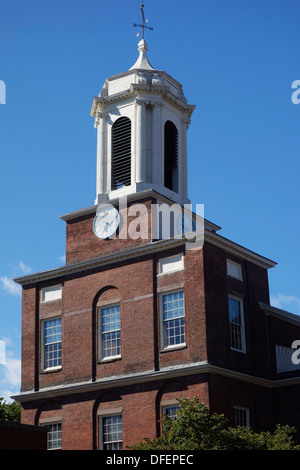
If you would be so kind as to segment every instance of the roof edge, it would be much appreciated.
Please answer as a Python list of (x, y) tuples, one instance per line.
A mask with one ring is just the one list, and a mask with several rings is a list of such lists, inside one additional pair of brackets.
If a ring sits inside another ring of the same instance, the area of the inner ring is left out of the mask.
[(300, 326), (300, 316), (297, 315), (279, 308), (266, 304), (262, 302), (259, 302), (259, 304), (260, 308), (264, 311), (267, 316), (273, 316), (287, 322)]

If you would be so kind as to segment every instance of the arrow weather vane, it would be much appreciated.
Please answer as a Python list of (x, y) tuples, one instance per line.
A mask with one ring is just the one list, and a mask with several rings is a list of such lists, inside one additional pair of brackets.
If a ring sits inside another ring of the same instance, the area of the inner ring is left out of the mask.
[(150, 27), (146, 25), (148, 23), (148, 19), (145, 20), (144, 13), (144, 5), (142, 2), (141, 6), (142, 22), (142, 24), (133, 24), (134, 27), (140, 27), (141, 29), (142, 30), (138, 32), (137, 37), (139, 36), (140, 32), (142, 32), (142, 39), (144, 39), (144, 29), (146, 28), (152, 31), (153, 31), (153, 27)]

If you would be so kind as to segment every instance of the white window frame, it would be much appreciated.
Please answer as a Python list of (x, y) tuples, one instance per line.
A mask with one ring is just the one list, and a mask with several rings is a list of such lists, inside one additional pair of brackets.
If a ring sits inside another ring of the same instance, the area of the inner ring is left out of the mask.
[(98, 360), (102, 362), (121, 358), (121, 344), (120, 347), (120, 354), (118, 354), (110, 356), (103, 356), (102, 349), (103, 342), (102, 339), (102, 334), (103, 336), (101, 321), (102, 313), (102, 309), (118, 306), (120, 307), (120, 329), (114, 331), (120, 331), (120, 342), (121, 340), (121, 307), (120, 302), (113, 302), (115, 303), (108, 304), (98, 305), (97, 309), (98, 311)]
[[(160, 317), (160, 327), (161, 335), (160, 333), (161, 349), (162, 351), (166, 351), (179, 348), (186, 346), (186, 325), (185, 304), (185, 300), (184, 289), (180, 288), (180, 289), (173, 290), (162, 292), (159, 295)], [(177, 317), (180, 318), (184, 318), (185, 321), (184, 326), (184, 337), (185, 339), (183, 343), (179, 343), (174, 345), (165, 346), (164, 325), (165, 322), (163, 318), (163, 296), (165, 295), (177, 293), (178, 292), (183, 292), (184, 308), (184, 316), (182, 317)]]
[[(245, 331), (244, 312), (243, 299), (239, 297), (229, 294), (228, 297), (227, 301), (228, 309), (229, 332), (230, 336), (230, 346), (231, 350), (243, 353), (246, 353), (246, 348)], [(231, 324), (233, 324), (234, 323), (230, 321), (229, 315), (230, 317), (229, 303), (229, 298), (239, 301), (240, 305), (241, 319), (241, 326), (240, 324), (241, 332), (241, 342), (242, 344), (241, 349), (233, 347), (231, 344), (232, 343), (231, 330)]]
[(104, 450), (104, 446), (105, 444), (103, 440), (104, 436), (103, 431), (103, 422), (105, 418), (107, 418), (115, 416), (121, 416), (122, 420), (122, 441), (113, 441), (116, 442), (122, 442), (122, 450), (123, 448), (123, 418), (122, 411), (120, 410), (115, 410), (111, 409), (113, 410), (105, 410), (98, 413), (99, 425), (99, 448), (100, 450)]
[[(53, 317), (45, 318), (41, 320), (41, 371), (61, 370), (62, 366), (62, 365), (55, 366), (51, 367), (45, 367), (45, 344), (44, 329), (45, 322), (53, 320), (60, 319), (62, 320), (62, 316), (55, 316)], [(61, 336), (62, 334), (62, 321), (61, 323)], [(60, 342), (62, 348), (62, 336)], [(62, 361), (62, 351), (61, 353), (61, 363)]]
[[(175, 408), (176, 407), (178, 412), (180, 405), (178, 402), (176, 403), (165, 405), (162, 406), (162, 412), (163, 416), (170, 416), (168, 415), (167, 414), (167, 410), (171, 408)], [(172, 417), (171, 419), (173, 419)]]
[[(241, 281), (243, 281), (242, 271), (242, 267), (241, 264), (238, 263), (231, 260), (232, 259), (228, 259), (226, 260), (227, 272), (227, 276), (231, 277), (232, 278), (237, 279)], [(238, 273), (236, 277), (232, 272), (230, 274), (230, 270), (229, 268), (230, 264), (237, 268)]]
[[(160, 276), (184, 270), (184, 258), (183, 253), (179, 253), (181, 254), (178, 254), (163, 258), (159, 259), (159, 271), (158, 275)], [(168, 263), (172, 264), (172, 259), (174, 263), (174, 267), (168, 270), (164, 270), (164, 264), (168, 267)]]
[(58, 447), (50, 448), (49, 445), (50, 436), (48, 435), (52, 432), (48, 430), (47, 435), (47, 450), (61, 450), (62, 448), (62, 421), (57, 419), (54, 421), (50, 420), (46, 422), (40, 423), (41, 427), (51, 427), (55, 425), (59, 425), (61, 426), (60, 433), (60, 446)]
[[(234, 425), (235, 427), (242, 426), (250, 427), (250, 412), (249, 408), (240, 406), (234, 406)], [(237, 416), (236, 415), (236, 411), (245, 413), (246, 415), (246, 424), (244, 425), (238, 424), (236, 421)]]
[[(40, 300), (42, 304), (52, 302), (63, 299), (62, 298), (62, 286), (60, 283), (59, 285), (51, 286), (46, 287), (41, 289), (41, 290)], [(52, 291), (58, 291), (59, 293), (60, 294), (56, 297), (52, 299), (46, 300), (46, 293)]]

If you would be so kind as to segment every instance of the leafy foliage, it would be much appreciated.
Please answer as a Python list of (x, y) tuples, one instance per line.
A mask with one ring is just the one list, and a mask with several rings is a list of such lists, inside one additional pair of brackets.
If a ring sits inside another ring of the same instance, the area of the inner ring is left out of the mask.
[(0, 421), (2, 421), (20, 423), (20, 404), (14, 401), (10, 403), (5, 402), (4, 398), (0, 398)]
[(162, 421), (162, 436), (151, 440), (146, 438), (141, 442), (136, 444), (130, 448), (134, 450), (300, 450), (300, 447), (294, 441), (295, 428), (288, 426), (284, 426), (278, 425), (273, 433), (269, 431), (265, 432), (256, 433), (248, 427), (238, 427), (236, 428), (228, 427), (228, 421), (223, 414), (210, 413), (208, 408), (197, 397), (190, 399), (182, 399), (178, 400), (180, 404), (176, 419), (171, 419), (165, 416)]

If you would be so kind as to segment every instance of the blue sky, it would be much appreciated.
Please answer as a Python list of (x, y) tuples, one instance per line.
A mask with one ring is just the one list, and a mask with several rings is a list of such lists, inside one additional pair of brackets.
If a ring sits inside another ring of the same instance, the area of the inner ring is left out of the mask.
[[(189, 194), (193, 204), (204, 204), (206, 218), (222, 227), (220, 234), (277, 262), (278, 266), (269, 271), (270, 289), (273, 305), (300, 315), (300, 299), (298, 267), (300, 263), (299, 242), (300, 223), (299, 218), (299, 144), (300, 106), (291, 102), (293, 80), (300, 80), (299, 45), (300, 0), (191, 0), (187, 2), (176, 0), (145, 0), (145, 13), (155, 30), (146, 34), (149, 50), (149, 60), (155, 68), (164, 70), (181, 83), (189, 103), (196, 105), (188, 135), (189, 161)], [(140, 21), (140, 0), (105, 2), (97, 0), (2, 0), (0, 8), (0, 79), (6, 84), (6, 104), (0, 104), (0, 212), (2, 220), (0, 262), (0, 340), (6, 343), (6, 364), (0, 364), (0, 396), (7, 398), (20, 389), (21, 321), (21, 300), (19, 287), (10, 280), (16, 276), (64, 265), (65, 239), (65, 223), (58, 217), (68, 212), (92, 205), (95, 199), (96, 184), (96, 133), (93, 120), (89, 115), (92, 99), (101, 89), (106, 77), (128, 70), (136, 62), (138, 40), (133, 23)]]

